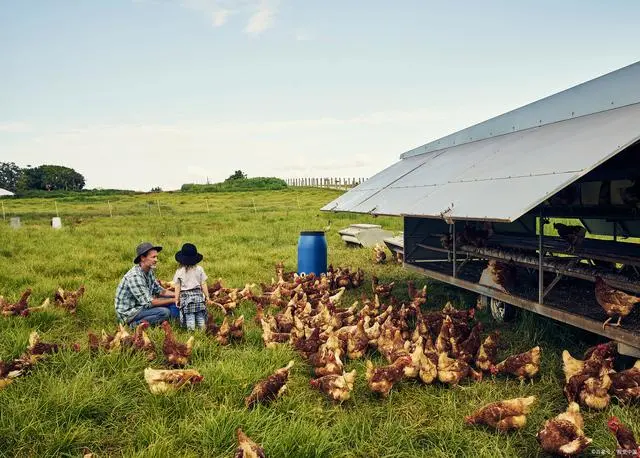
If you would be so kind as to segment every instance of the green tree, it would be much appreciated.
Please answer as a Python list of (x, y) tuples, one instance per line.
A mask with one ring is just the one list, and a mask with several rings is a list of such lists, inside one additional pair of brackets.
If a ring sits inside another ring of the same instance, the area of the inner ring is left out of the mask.
[(17, 188), (18, 181), (22, 172), (22, 169), (12, 162), (0, 162), (0, 188), (2, 188), (12, 192), (16, 192)]
[(35, 189), (48, 190), (80, 190), (84, 188), (85, 180), (83, 176), (72, 168), (54, 165), (43, 165), (39, 167), (24, 169), (17, 186), (19, 190), (31, 190)]
[(226, 179), (225, 182), (228, 182), (236, 180), (246, 179), (247, 177), (247, 175), (243, 172), (240, 170), (236, 170), (233, 174)]

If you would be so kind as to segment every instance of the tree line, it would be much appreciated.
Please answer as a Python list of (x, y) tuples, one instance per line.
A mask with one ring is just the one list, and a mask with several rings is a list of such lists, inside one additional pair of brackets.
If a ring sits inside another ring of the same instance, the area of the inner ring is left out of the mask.
[(44, 190), (51, 191), (56, 190), (75, 191), (84, 189), (85, 184), (85, 179), (83, 175), (71, 168), (57, 165), (43, 165), (36, 167), (27, 166), (26, 168), (22, 168), (11, 162), (0, 162), (0, 188), (16, 193), (24, 192), (32, 190)]

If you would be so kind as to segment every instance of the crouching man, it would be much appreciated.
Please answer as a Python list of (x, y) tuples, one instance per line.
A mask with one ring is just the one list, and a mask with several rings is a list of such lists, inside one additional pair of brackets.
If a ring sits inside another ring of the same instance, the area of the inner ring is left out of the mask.
[(115, 297), (115, 309), (118, 320), (123, 323), (134, 326), (145, 320), (151, 324), (161, 323), (171, 317), (171, 310), (169, 306), (175, 303), (175, 293), (162, 288), (157, 282), (153, 271), (158, 261), (158, 253), (162, 250), (162, 246), (155, 246), (147, 241), (137, 246), (134, 265), (124, 276), (117, 287)]

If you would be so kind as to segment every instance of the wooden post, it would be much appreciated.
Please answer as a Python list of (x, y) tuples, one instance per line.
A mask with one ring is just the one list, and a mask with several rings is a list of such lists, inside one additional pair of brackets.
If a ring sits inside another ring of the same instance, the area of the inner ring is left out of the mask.
[(110, 217), (113, 217), (112, 208), (110, 201), (108, 201), (109, 210), (110, 214)]
[(160, 218), (162, 216), (161, 214), (161, 210), (160, 206), (159, 199), (156, 199), (157, 205), (158, 210)]

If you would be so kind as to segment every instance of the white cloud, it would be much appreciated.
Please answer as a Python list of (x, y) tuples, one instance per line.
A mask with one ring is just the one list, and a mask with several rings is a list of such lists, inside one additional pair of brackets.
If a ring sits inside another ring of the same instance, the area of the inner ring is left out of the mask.
[(229, 19), (232, 15), (238, 15), (248, 17), (246, 24), (244, 28), (244, 32), (251, 36), (259, 35), (273, 25), (278, 8), (279, 0), (181, 0), (180, 4), (184, 7), (207, 15), (211, 17), (213, 26), (219, 27), (227, 23)]
[(221, 11), (216, 11), (212, 13), (213, 21), (213, 25), (217, 27), (219, 27), (225, 24), (231, 14), (231, 11), (227, 10), (219, 10)]
[(0, 122), (0, 132), (11, 133), (23, 133), (31, 131), (31, 126), (25, 123), (19, 122)]
[(252, 35), (259, 35), (271, 26), (273, 22), (275, 14), (275, 10), (270, 8), (263, 3), (258, 10), (251, 15), (247, 24), (244, 30), (247, 34)]
[(166, 190), (175, 189), (188, 182), (222, 181), (239, 168), (250, 176), (278, 176), (284, 178), (315, 177), (369, 177), (398, 160), (401, 153), (477, 121), (479, 114), (470, 110), (424, 110), (374, 112), (351, 117), (326, 117), (258, 122), (218, 122), (194, 121), (165, 124), (108, 124), (47, 127), (32, 126), (32, 133), (16, 137), (8, 134), (0, 135), (0, 148), (3, 152), (3, 160), (16, 162), (20, 165), (54, 163), (74, 168), (85, 176), (88, 187), (131, 189), (147, 191), (156, 186)]

